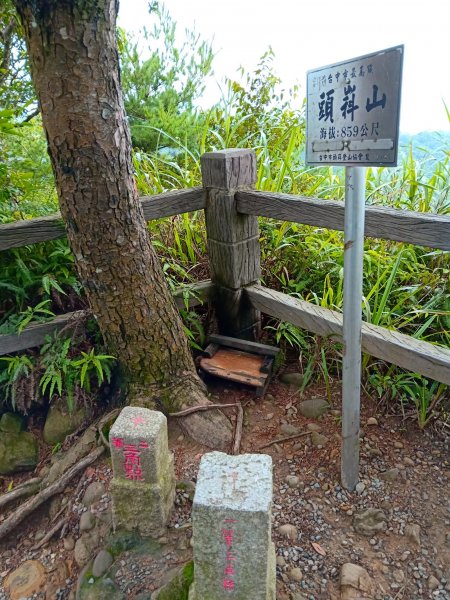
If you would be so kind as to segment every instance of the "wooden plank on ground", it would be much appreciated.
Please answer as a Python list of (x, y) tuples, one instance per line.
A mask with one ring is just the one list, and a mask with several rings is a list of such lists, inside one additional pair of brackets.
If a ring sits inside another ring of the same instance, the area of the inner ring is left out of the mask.
[[(286, 194), (255, 191), (238, 191), (236, 195), (238, 211), (245, 214), (263, 216), (280, 220), (300, 223), (312, 226), (343, 231), (344, 227), (344, 203), (316, 198), (295, 196)], [(369, 237), (399, 241), (417, 245), (450, 251), (450, 216), (430, 213), (423, 213), (399, 210), (385, 207), (367, 206), (365, 216), (365, 235)]]
[[(375, 357), (397, 365), (405, 369), (444, 383), (450, 386), (450, 350), (442, 346), (437, 346), (379, 326), (363, 323), (362, 330), (362, 345), (363, 351)], [(259, 286), (250, 286), (244, 290), (250, 301), (256, 309), (281, 320), (285, 321), (324, 337), (330, 336), (338, 339), (342, 339), (342, 314), (331, 310), (322, 308), (282, 293)]]
[[(65, 237), (66, 233), (61, 216), (57, 213), (51, 216), (20, 221), (0, 225), (0, 250), (6, 250), (10, 248), (24, 246)], [(206, 201), (206, 193), (201, 186), (184, 190), (178, 190), (152, 196), (145, 196), (140, 198), (145, 218), (147, 221), (201, 209), (205, 207)]]
[[(39, 346), (43, 344), (46, 336), (67, 327), (71, 327), (81, 318), (85, 317), (87, 311), (76, 311), (57, 316), (49, 322), (34, 324), (30, 325), (23, 330), (21, 334), (8, 334), (0, 335), (0, 356)], [(212, 285), (210, 281), (206, 280), (192, 285), (182, 286), (174, 291), (173, 295), (178, 308), (185, 308), (184, 292), (187, 290), (191, 292), (189, 296), (188, 304), (190, 308), (199, 305), (208, 300)]]
[(227, 336), (215, 334), (211, 334), (207, 339), (211, 342), (220, 345), (241, 350), (247, 352), (265, 356), (277, 356), (280, 348), (255, 342)]

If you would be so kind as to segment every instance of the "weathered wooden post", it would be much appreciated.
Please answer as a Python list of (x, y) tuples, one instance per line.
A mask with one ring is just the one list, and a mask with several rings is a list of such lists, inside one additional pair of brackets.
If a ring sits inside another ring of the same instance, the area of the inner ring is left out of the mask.
[(213, 298), (214, 305), (217, 315), (220, 334), (251, 340), (257, 339), (260, 327), (260, 313), (249, 305), (243, 293), (243, 288), (258, 281), (260, 277), (260, 253), (258, 220), (256, 216), (240, 214), (236, 211), (235, 191), (253, 188), (257, 178), (255, 151), (247, 149), (229, 149), (204, 154), (201, 158), (203, 185), (208, 191), (206, 210), (206, 224), (211, 277), (215, 287)]

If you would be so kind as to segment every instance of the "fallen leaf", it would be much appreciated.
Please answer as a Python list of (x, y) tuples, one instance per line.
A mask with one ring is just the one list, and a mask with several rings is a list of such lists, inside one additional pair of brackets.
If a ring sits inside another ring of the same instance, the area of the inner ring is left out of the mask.
[(314, 549), (318, 554), (322, 556), (326, 556), (326, 552), (319, 544), (315, 542), (311, 542), (311, 544)]

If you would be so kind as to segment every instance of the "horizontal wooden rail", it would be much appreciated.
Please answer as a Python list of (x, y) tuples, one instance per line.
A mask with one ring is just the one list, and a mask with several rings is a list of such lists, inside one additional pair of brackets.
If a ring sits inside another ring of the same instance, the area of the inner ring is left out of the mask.
[[(375, 357), (397, 365), (405, 369), (450, 385), (450, 350), (444, 347), (431, 344), (379, 326), (363, 323), (362, 330), (362, 350)], [(324, 337), (330, 336), (338, 338), (342, 338), (342, 314), (331, 310), (325, 309), (285, 294), (268, 289), (261, 286), (251, 286), (244, 289), (253, 307), (264, 313), (302, 328)]]
[[(65, 328), (71, 328), (81, 319), (89, 317), (90, 311), (76, 311), (58, 316), (48, 322), (30, 325), (23, 330), (21, 334), (16, 334), (0, 335), (0, 356), (39, 346), (43, 344), (47, 335), (50, 335)], [(179, 309), (185, 308), (186, 303), (190, 308), (199, 305), (208, 300), (212, 287), (212, 283), (209, 280), (201, 282), (179, 287), (173, 293), (175, 301)]]
[[(238, 211), (245, 214), (262, 216), (314, 226), (343, 231), (344, 227), (344, 203), (335, 201), (306, 197), (294, 196), (286, 194), (255, 191), (240, 191), (236, 193)], [(369, 237), (399, 241), (417, 245), (450, 251), (450, 216), (428, 213), (424, 213), (381, 207), (367, 206), (365, 216), (365, 235)]]
[[(64, 224), (59, 213), (51, 216), (20, 221), (0, 225), (0, 250), (6, 250), (10, 248), (23, 246), (61, 238), (66, 235)], [(148, 221), (205, 208), (206, 200), (206, 193), (201, 187), (189, 188), (191, 189), (173, 191), (153, 196), (144, 196), (140, 198), (145, 218)]]

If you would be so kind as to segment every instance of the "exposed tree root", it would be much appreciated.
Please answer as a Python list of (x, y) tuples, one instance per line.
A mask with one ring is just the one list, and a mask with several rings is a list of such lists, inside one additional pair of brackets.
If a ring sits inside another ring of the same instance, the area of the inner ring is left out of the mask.
[(39, 549), (41, 547), (51, 539), (55, 533), (56, 533), (63, 527), (66, 522), (66, 517), (63, 517), (54, 525), (40, 541), (31, 548), (32, 551)]
[(0, 508), (2, 508), (8, 504), (23, 497), (32, 495), (38, 491), (43, 478), (33, 478), (11, 491), (4, 494), (0, 496)]
[(237, 410), (237, 415), (232, 452), (230, 452), (234, 455), (238, 455), (240, 450), (240, 445), (242, 436), (242, 432), (244, 416), (244, 411), (243, 407), (240, 402), (236, 404)]
[(238, 405), (235, 403), (222, 404), (218, 404), (200, 405), (190, 407), (181, 411), (174, 413), (169, 413), (169, 417), (183, 417), (196, 412), (209, 410), (217, 408), (219, 409), (231, 407), (235, 407)]
[(287, 436), (282, 437), (275, 439), (270, 442), (263, 445), (259, 448), (260, 450), (270, 446), (277, 443), (281, 443), (287, 441), (308, 435), (312, 434), (311, 433), (310, 431), (305, 431), (307, 432), (303, 432)]
[[(97, 443), (97, 435), (104, 439), (104, 435), (99, 435), (105, 424), (116, 417), (120, 410), (116, 409), (101, 418), (97, 423), (90, 426), (76, 443), (63, 454), (61, 458), (52, 465), (46, 477), (33, 479), (14, 490), (0, 497), (0, 507), (20, 498), (34, 494), (33, 497), (18, 506), (0, 525), (0, 539), (7, 535), (25, 518), (50, 497), (62, 491), (74, 477), (97, 459), (105, 450), (104, 446), (93, 448)], [(59, 529), (65, 525), (67, 517), (63, 518), (49, 532), (39, 546), (43, 545)]]
[(44, 502), (55, 494), (62, 492), (74, 476), (84, 469), (100, 457), (106, 448), (102, 446), (95, 449), (81, 460), (74, 465), (66, 472), (61, 476), (59, 480), (49, 485), (46, 484), (46, 479), (44, 479), (41, 485), (42, 489), (36, 495), (25, 502), (0, 524), (0, 540), (7, 535), (23, 520)]
[[(166, 414), (170, 415), (174, 413), (183, 412), (183, 418), (179, 424), (185, 433), (194, 440), (211, 448), (225, 451), (229, 450), (232, 442), (232, 427), (230, 421), (220, 410), (224, 405), (220, 405), (213, 409), (212, 403), (207, 399), (204, 386), (199, 379), (191, 377), (188, 372), (184, 377), (171, 384), (149, 386), (145, 389), (134, 387), (129, 396), (129, 404), (155, 410), (160, 410)], [(191, 411), (191, 407), (196, 409)]]

